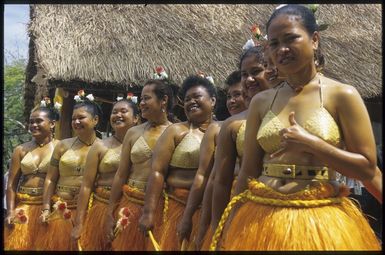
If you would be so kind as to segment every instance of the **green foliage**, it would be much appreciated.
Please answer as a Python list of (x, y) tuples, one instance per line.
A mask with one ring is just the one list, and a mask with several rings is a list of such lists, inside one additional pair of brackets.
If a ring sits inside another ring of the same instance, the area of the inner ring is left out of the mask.
[(19, 59), (11, 62), (11, 63), (4, 66), (4, 115), (3, 113), (4, 124), (3, 157), (3, 172), (8, 170), (7, 164), (12, 154), (13, 148), (17, 145), (25, 142), (31, 139), (31, 137), (26, 130), (23, 116), (24, 102), (23, 96), (24, 92), (25, 73), (26, 65), (24, 59)]

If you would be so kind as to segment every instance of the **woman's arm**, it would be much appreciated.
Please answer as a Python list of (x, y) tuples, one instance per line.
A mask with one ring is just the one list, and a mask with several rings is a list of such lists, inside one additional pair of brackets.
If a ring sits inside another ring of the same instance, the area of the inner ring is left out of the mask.
[(101, 159), (101, 154), (103, 150), (103, 146), (101, 141), (99, 140), (92, 145), (87, 155), (84, 172), (83, 178), (81, 186), (77, 203), (77, 211), (74, 226), (72, 230), (71, 237), (76, 240), (79, 239), (81, 232), (84, 220), (88, 207), (88, 203), (92, 189), (94, 188), (94, 183), (96, 178), (97, 170), (99, 163)]
[(214, 163), (215, 139), (216, 135), (219, 131), (219, 127), (217, 123), (212, 123), (208, 128), (206, 132), (203, 137), (200, 148), (199, 165), (198, 169), (195, 176), (194, 181), (190, 190), (187, 203), (184, 211), (182, 219), (178, 227), (178, 236), (181, 240), (181, 241), (185, 239), (189, 240), (192, 228), (192, 218), (199, 205), (201, 204), (205, 188)]
[(45, 222), (47, 217), (50, 212), (51, 199), (54, 193), (59, 176), (59, 162), (64, 149), (64, 145), (63, 142), (59, 142), (55, 147), (51, 158), (50, 164), (44, 183), (43, 204), (42, 209), (43, 207), (42, 220), (44, 222)]
[(365, 186), (369, 193), (373, 195), (378, 201), (381, 205), (383, 200), (382, 191), (382, 174), (381, 170), (377, 167), (375, 171), (375, 175), (371, 180), (363, 181), (363, 185)]
[(21, 176), (21, 171), (20, 166), (22, 151), (22, 146), (17, 146), (14, 150), (12, 156), (9, 171), (7, 186), (6, 194), (7, 212), (7, 217), (6, 222), (7, 224), (11, 224), (10, 220), (13, 216), (15, 208), (15, 206), (17, 187), (18, 183)]
[(175, 148), (175, 137), (178, 132), (178, 130), (175, 126), (180, 124), (173, 124), (167, 128), (160, 137), (155, 146), (154, 151), (152, 157), (151, 172), (146, 186), (145, 203), (143, 207), (143, 214), (139, 221), (140, 229), (146, 234), (148, 230), (153, 229), (154, 219), (153, 217), (162, 191), (165, 178), (171, 158)]
[(293, 150), (299, 150), (312, 154), (325, 164), (339, 172), (345, 176), (363, 181), (371, 180), (375, 176), (376, 162), (376, 154), (374, 137), (368, 113), (362, 99), (355, 88), (348, 85), (336, 87), (336, 92), (331, 95), (335, 98), (336, 110), (340, 126), (345, 144), (346, 150), (340, 149), (309, 133), (302, 128), (296, 123), (294, 112), (289, 115), (289, 121), (291, 126), (282, 130), (281, 133), (285, 146), (279, 151), (271, 155), (273, 158), (279, 156), (286, 151)]

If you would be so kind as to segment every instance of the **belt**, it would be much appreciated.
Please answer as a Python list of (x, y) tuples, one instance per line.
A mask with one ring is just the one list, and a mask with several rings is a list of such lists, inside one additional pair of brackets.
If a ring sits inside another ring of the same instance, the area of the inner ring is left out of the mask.
[(139, 181), (132, 179), (128, 179), (127, 184), (128, 185), (131, 187), (137, 188), (138, 189), (142, 191), (145, 191), (147, 182), (143, 181)]
[(31, 187), (19, 186), (18, 191), (21, 193), (31, 195), (42, 195), (43, 193), (43, 187)]
[(262, 175), (267, 176), (284, 178), (299, 179), (309, 180), (313, 179), (324, 180), (329, 180), (333, 178), (330, 175), (331, 170), (327, 167), (323, 166), (301, 166), (297, 165), (275, 164), (264, 164), (263, 167)]
[(79, 193), (80, 189), (80, 187), (76, 186), (71, 186), (59, 185), (59, 183), (56, 187), (56, 190), (59, 191), (68, 192), (72, 194), (73, 195), (75, 195)]

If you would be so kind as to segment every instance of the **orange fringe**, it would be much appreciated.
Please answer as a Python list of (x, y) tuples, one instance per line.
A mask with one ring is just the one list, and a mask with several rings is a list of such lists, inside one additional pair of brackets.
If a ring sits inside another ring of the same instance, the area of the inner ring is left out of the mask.
[[(166, 220), (161, 228), (162, 235), (160, 241), (161, 250), (164, 251), (176, 250), (180, 251), (181, 247), (181, 244), (179, 244), (179, 239), (176, 234), (177, 226), (182, 218), (186, 203), (188, 198), (189, 190), (179, 188), (175, 188), (172, 193), (169, 194), (169, 206), (166, 217)], [(193, 241), (195, 237), (197, 231), (199, 219), (200, 209), (198, 209), (193, 216), (193, 223), (191, 235), (188, 244), (188, 250), (195, 250), (195, 245)], [(173, 200), (173, 196), (180, 200), (185, 202), (183, 203), (174, 199)]]
[(80, 243), (83, 250), (91, 251), (104, 250), (108, 249), (105, 243), (104, 231), (105, 221), (108, 206), (109, 205), (105, 203), (98, 200), (94, 198), (93, 200), (92, 207), (88, 210), (81, 235), (80, 239)]
[[(232, 220), (223, 231), (223, 241), (220, 246), (221, 250), (380, 250), (380, 245), (367, 220), (359, 209), (347, 197), (342, 197), (342, 203), (322, 206), (308, 207), (294, 207), (276, 206), (261, 204), (247, 200), (239, 209)], [(254, 180), (249, 183), (249, 189), (253, 195), (258, 197), (285, 200), (296, 200), (307, 201), (331, 198), (335, 190), (330, 184), (317, 182), (307, 189), (291, 194), (280, 193), (258, 181)], [(345, 188), (341, 187), (340, 196), (346, 196)]]
[(16, 209), (21, 207), (25, 208), (28, 218), (28, 222), (25, 224), (15, 224), (10, 228), (4, 225), (4, 250), (35, 250), (35, 239), (40, 238), (37, 234), (39, 231), (39, 229), (42, 225), (39, 219), (41, 212), (41, 205), (32, 205), (20, 203), (16, 208)]
[(210, 228), (208, 228), (204, 238), (202, 246), (200, 250), (203, 251), (209, 251), (210, 245), (212, 240), (213, 232), (211, 228), (211, 226), (208, 227)]
[(116, 212), (116, 220), (119, 218), (118, 213), (121, 208), (125, 207), (129, 208), (130, 212), (129, 221), (129, 225), (113, 240), (112, 245), (112, 251), (126, 251), (130, 250), (135, 251), (142, 251), (146, 249), (146, 241), (145, 237), (141, 231), (140, 231), (138, 223), (142, 213), (142, 204), (137, 204), (129, 200), (126, 196), (133, 197), (141, 201), (145, 200), (144, 199), (144, 193), (137, 190), (129, 189), (128, 185), (124, 185), (123, 190), (125, 193), (120, 202), (118, 208)]
[[(66, 202), (68, 207), (71, 211), (71, 219), (67, 220), (61, 219), (57, 219), (50, 221), (47, 223), (39, 223), (43, 226), (39, 230), (38, 237), (35, 244), (36, 246), (36, 250), (45, 250), (52, 251), (50, 250), (59, 251), (72, 251), (77, 249), (77, 247), (72, 247), (71, 237), (71, 233), (73, 226), (73, 222), (76, 216), (76, 201), (69, 201), (61, 199)], [(61, 198), (56, 195), (54, 195), (51, 200), (54, 202)]]

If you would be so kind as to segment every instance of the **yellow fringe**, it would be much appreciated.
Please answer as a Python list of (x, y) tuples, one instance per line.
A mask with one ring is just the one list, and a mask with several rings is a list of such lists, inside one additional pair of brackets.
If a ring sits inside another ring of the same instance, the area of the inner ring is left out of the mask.
[(323, 206), (327, 205), (341, 203), (343, 199), (339, 197), (335, 198), (332, 198), (316, 200), (286, 200), (267, 198), (260, 197), (253, 195), (251, 191), (247, 189), (242, 193), (238, 195), (233, 197), (227, 206), (222, 215), (221, 219), (215, 232), (213, 236), (212, 241), (210, 245), (210, 251), (215, 251), (217, 247), (218, 242), (224, 226), (227, 220), (229, 215), (235, 204), (239, 201), (244, 202), (248, 200), (261, 204), (268, 205), (283, 207), (314, 207)]
[(160, 246), (156, 240), (155, 239), (153, 235), (151, 230), (148, 231), (148, 232), (151, 242), (154, 247), (155, 251), (160, 251)]
[(92, 208), (94, 196), (94, 192), (92, 192), (89, 198), (88, 206), (88, 210), (90, 210), (91, 206)]
[(164, 203), (163, 216), (163, 223), (165, 223), (167, 219), (166, 215), (167, 216), (168, 209), (169, 199), (168, 195), (164, 189), (163, 191), (163, 195), (165, 199)]

